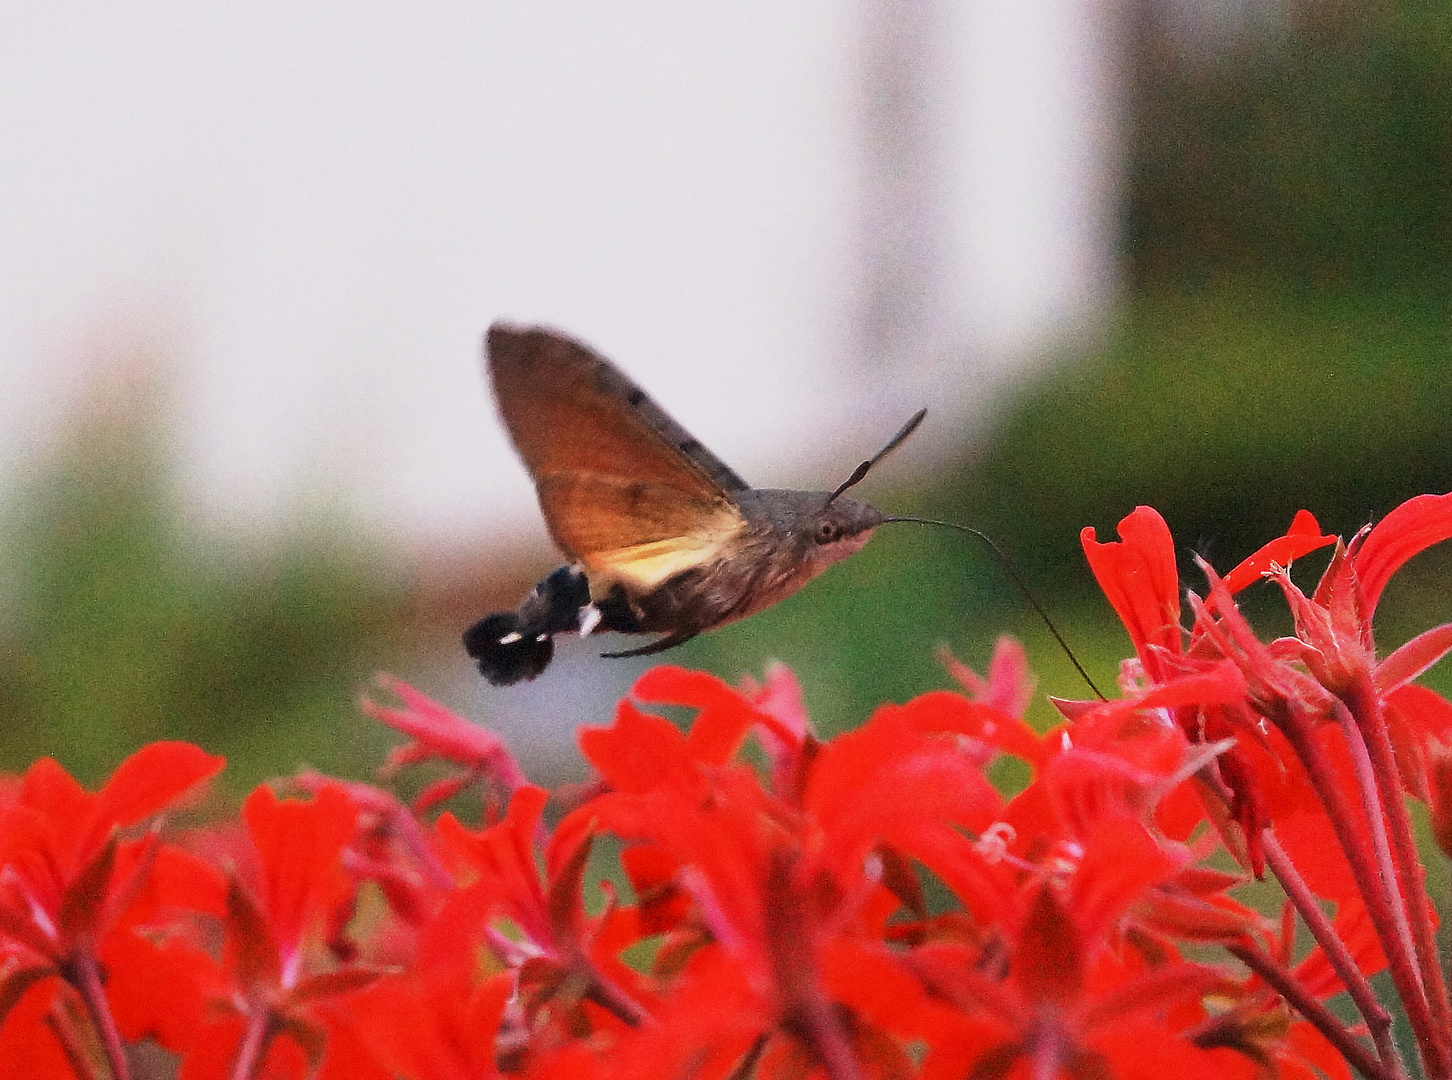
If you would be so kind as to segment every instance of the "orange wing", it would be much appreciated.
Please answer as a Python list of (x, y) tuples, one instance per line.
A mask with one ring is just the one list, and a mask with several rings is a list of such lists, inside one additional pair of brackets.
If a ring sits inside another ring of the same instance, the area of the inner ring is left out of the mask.
[(597, 473), (563, 472), (541, 479), (536, 488), (553, 537), (564, 552), (584, 565), (596, 597), (618, 582), (631, 594), (647, 593), (677, 572), (718, 561), (745, 523), (741, 514), (730, 501), (707, 504), (674, 488), (638, 480), (632, 481)]
[(636, 385), (608, 361), (577, 342), (542, 329), (517, 330), (497, 324), (488, 333), (488, 362), (500, 415), (535, 482), (545, 520), (556, 543), (570, 557), (584, 564), (596, 586), (618, 581), (629, 590), (648, 590), (672, 574), (710, 558), (745, 524), (731, 493), (747, 489), (744, 481), (680, 427)]

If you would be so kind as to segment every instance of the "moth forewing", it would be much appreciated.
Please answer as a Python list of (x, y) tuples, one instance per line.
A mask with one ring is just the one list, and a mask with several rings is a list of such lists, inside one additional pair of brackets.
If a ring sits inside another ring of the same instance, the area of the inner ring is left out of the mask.
[(672, 544), (679, 554), (694, 548), (706, 551), (726, 541), (743, 526), (743, 517), (733, 501), (722, 494), (705, 498), (660, 484), (593, 473), (559, 473), (541, 480), (537, 486), (541, 507), (553, 539), (568, 556), (595, 571), (606, 570), (611, 562), (630, 557), (609, 555), (653, 545)]
[(586, 472), (655, 483), (706, 498), (745, 488), (745, 483), (669, 417), (638, 387), (613, 365), (581, 344), (544, 330), (518, 330), (496, 325), (488, 336), (489, 369), (498, 408), (513, 441), (536, 482), (560, 472)]

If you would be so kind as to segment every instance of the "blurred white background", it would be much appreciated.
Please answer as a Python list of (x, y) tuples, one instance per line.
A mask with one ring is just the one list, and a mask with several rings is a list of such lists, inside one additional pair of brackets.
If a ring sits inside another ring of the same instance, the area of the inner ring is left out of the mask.
[(158, 1), (0, 6), (0, 447), (4, 476), (24, 475), (56, 420), (105, 364), (146, 352), (174, 374), (189, 491), (203, 519), (242, 530), (332, 499), (386, 535), (417, 542), (448, 536), (481, 540), (521, 526), (542, 538), (528, 485), (494, 421), (476, 356), (484, 326), (497, 317), (552, 323), (614, 357), (690, 428), (753, 482), (829, 487), (919, 404), (935, 409), (917, 454), (953, 441), (1004, 372), (1095, 320), (1112, 295), (1115, 80), (1105, 7), (1095, 0), (997, 0), (866, 3), (672, 2), (199, 4)]

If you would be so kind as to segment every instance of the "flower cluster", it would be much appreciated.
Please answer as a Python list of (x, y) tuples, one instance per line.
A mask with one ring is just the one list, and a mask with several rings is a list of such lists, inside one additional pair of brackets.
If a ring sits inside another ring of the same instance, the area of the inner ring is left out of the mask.
[[(235, 820), (181, 826), (190, 798), (223, 762), (185, 743), (147, 746), (90, 794), (48, 759), (0, 783), (0, 1077), (367, 1080), (765, 1078), (1164, 1077), (1404, 1078), (1390, 1014), (1367, 980), (1386, 972), (1429, 1078), (1452, 1078), (1452, 1020), (1405, 795), (1431, 803), (1434, 835), (1452, 849), (1452, 704), (1411, 681), (1452, 646), (1452, 626), (1439, 627), (1378, 659), (1370, 622), (1386, 580), (1413, 554), (1452, 535), (1452, 496), (1416, 498), (1344, 546), (1303, 513), (1283, 535), (1197, 595), (1182, 594), (1169, 530), (1147, 507), (1127, 516), (1114, 543), (1083, 536), (1090, 563), (1135, 644), (1114, 701), (1057, 701), (1064, 722), (1040, 735), (1021, 719), (1033, 689), (1021, 648), (1002, 640), (984, 677), (950, 660), (961, 688), (879, 708), (859, 729), (825, 740), (814, 734), (792, 673), (779, 666), (741, 687), (672, 666), (647, 671), (608, 725), (579, 733), (595, 781), (554, 795), (531, 784), (496, 737), (398, 681), (384, 684), (399, 702), (364, 709), (413, 740), (385, 764), (384, 777), (428, 759), (451, 769), (408, 805), (383, 787), (308, 774), (251, 792)], [(1296, 635), (1264, 644), (1237, 610), (1234, 593), (1266, 577), (1286, 592)], [(1290, 581), (1291, 559), (1335, 544), (1328, 569), (1310, 597)], [(1284, 907), (1267, 915), (1236, 898), (1239, 885), (1269, 874), (1283, 886)], [(984, 776), (1001, 759), (1015, 759), (1028, 781), (1009, 797)], [(482, 816), (467, 821), (440, 806), (471, 785), (483, 791)], [(647, 710), (654, 704), (693, 710), (684, 727)], [(1327, 1006), (1343, 994), (1359, 1016)]]

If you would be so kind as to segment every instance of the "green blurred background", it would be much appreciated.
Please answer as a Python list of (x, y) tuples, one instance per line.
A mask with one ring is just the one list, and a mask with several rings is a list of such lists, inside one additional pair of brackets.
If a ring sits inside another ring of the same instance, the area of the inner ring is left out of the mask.
[[(1225, 568), (1284, 527), (1302, 506), (1345, 536), (1413, 494), (1452, 489), (1452, 12), (1439, 3), (1290, 4), (1276, 33), (1187, 53), (1143, 11), (1134, 38), (1122, 231), (1125, 288), (1101, 349), (1053, 358), (959, 458), (916, 489), (871, 492), (891, 510), (966, 521), (1001, 539), (1103, 687), (1128, 646), (1084, 572), (1077, 536), (1086, 524), (1108, 539), (1117, 520), (1140, 502), (1159, 508), (1182, 546), (1188, 584), (1192, 551)], [(460, 599), (444, 602), (407, 554), (360, 536), (341, 513), (320, 524), (313, 506), (262, 545), (211, 535), (187, 518), (164, 416), (122, 402), (76, 422), (39, 471), (5, 490), (0, 622), (0, 768), (14, 770), (47, 751), (92, 783), (136, 745), (161, 737), (192, 739), (231, 758), (230, 782), (237, 787), (305, 762), (348, 775), (367, 775), (390, 739), (358, 718), (351, 702), (381, 668), (449, 698), (460, 683)], [(897, 525), (798, 597), (665, 657), (735, 678), (776, 657), (795, 666), (823, 728), (860, 722), (875, 704), (946, 684), (933, 652), (943, 642), (980, 669), (1000, 632), (1025, 638), (1044, 691), (1078, 697), (1087, 693), (990, 554), (958, 534)], [(1444, 558), (1423, 557), (1385, 601), (1380, 629), (1384, 647), (1451, 615)], [(1246, 604), (1267, 630), (1282, 628), (1274, 595), (1257, 586)]]

